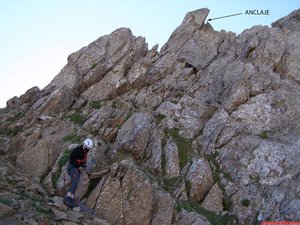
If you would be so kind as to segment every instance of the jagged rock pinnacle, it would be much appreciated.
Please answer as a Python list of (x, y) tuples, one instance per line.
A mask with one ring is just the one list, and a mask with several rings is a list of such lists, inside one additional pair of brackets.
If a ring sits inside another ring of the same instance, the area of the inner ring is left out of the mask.
[(183, 22), (182, 22), (181, 26), (191, 25), (199, 27), (201, 29), (202, 25), (203, 26), (206, 19), (210, 11), (208, 8), (204, 8), (189, 12), (188, 12), (184, 18)]

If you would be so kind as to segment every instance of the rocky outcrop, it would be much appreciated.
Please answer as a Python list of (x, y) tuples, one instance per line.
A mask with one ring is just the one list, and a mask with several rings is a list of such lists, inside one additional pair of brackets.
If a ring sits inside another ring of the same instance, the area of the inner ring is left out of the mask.
[(116, 138), (115, 145), (111, 151), (112, 157), (116, 157), (115, 155), (119, 152), (132, 155), (136, 159), (141, 159), (145, 154), (146, 147), (148, 143), (150, 135), (151, 129), (151, 124), (152, 118), (151, 114), (147, 113), (135, 113), (124, 123), (121, 129), (120, 129)]
[(202, 201), (204, 197), (207, 193), (213, 184), (213, 179), (212, 172), (210, 166), (207, 161), (203, 160), (204, 159), (200, 159), (198, 160), (193, 162), (189, 169), (188, 173), (187, 174), (187, 180), (188, 180), (190, 184), (190, 188), (189, 192), (191, 199), (198, 202)]
[(88, 206), (95, 208), (96, 212), (100, 214), (105, 219), (114, 224), (149, 224), (150, 222), (154, 197), (154, 190), (149, 179), (139, 170), (135, 166), (132, 161), (128, 161), (126, 160), (112, 166), (110, 175), (102, 179), (92, 193), (88, 200)]
[[(44, 221), (61, 224), (79, 223), (86, 224), (179, 224), (255, 224), (265, 221), (299, 221), (299, 185), (300, 127), (297, 122), (300, 118), (299, 95), (300, 23), (300, 9), (268, 26), (254, 26), (237, 35), (231, 32), (215, 31), (211, 25), (205, 21), (209, 12), (207, 8), (187, 13), (181, 25), (171, 35), (159, 52), (156, 45), (150, 51), (144, 38), (134, 36), (128, 28), (121, 28), (99, 39), (69, 56), (67, 64), (45, 89), (34, 87), (21, 96), (10, 99), (6, 108), (0, 110), (0, 165), (1, 179), (0, 204), (2, 220), (17, 224), (27, 223), (40, 224)], [(51, 198), (52, 205), (44, 200), (50, 198), (45, 190), (54, 195), (64, 196), (68, 185), (66, 166), (68, 155), (75, 144), (80, 144), (87, 135), (96, 142), (96, 148), (89, 153), (89, 166), (94, 176), (83, 176), (76, 195), (96, 211), (96, 218), (92, 219), (83, 214), (63, 209), (60, 197)], [(41, 211), (23, 195), (27, 192), (43, 207)], [(56, 222), (44, 215), (44, 209), (49, 209)], [(31, 179), (36, 188), (28, 184)], [(26, 214), (24, 208), (31, 212)]]

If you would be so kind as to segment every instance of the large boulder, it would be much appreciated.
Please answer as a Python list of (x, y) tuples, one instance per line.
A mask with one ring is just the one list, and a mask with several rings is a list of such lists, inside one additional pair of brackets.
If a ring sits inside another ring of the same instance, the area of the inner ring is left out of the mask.
[(169, 225), (173, 224), (174, 211), (175, 205), (175, 199), (172, 198), (170, 194), (164, 191), (160, 190), (159, 190), (155, 192), (154, 201), (155, 202), (153, 207), (154, 209), (153, 214), (150, 225)]
[(212, 171), (208, 162), (204, 159), (196, 159), (198, 160), (194, 160), (194, 161), (190, 167), (187, 174), (187, 180), (188, 180), (190, 184), (190, 188), (189, 193), (191, 200), (198, 202), (202, 201), (207, 193), (208, 193), (213, 184), (213, 176)]
[(93, 191), (87, 201), (88, 206), (94, 208), (95, 212), (101, 215), (106, 220), (112, 224), (122, 224), (145, 225), (150, 223), (153, 209), (154, 199), (154, 189), (148, 177), (141, 171), (137, 167), (131, 160), (125, 160), (118, 163), (113, 164), (111, 170), (110, 174), (102, 178), (97, 186)]
[(184, 210), (183, 210), (181, 211), (180, 211), (176, 225), (211, 225), (211, 223), (204, 217), (195, 212), (188, 212)]
[(20, 154), (18, 154), (16, 162), (18, 167), (22, 169), (26, 173), (33, 176), (38, 177), (42, 177), (55, 163), (61, 152), (67, 147), (64, 142), (63, 138), (69, 135), (73, 132), (73, 126), (67, 122), (64, 122), (58, 119), (51, 119), (41, 124), (37, 124), (30, 132), (29, 130), (26, 140), (22, 143), (21, 150)]
[(150, 113), (144, 112), (140, 112), (134, 114), (125, 122), (120, 130), (119, 130), (114, 147), (111, 151), (112, 157), (116, 157), (119, 152), (132, 155), (136, 159), (140, 159), (144, 156), (147, 145), (150, 137), (151, 129), (151, 124), (153, 117)]
[(175, 142), (171, 139), (167, 142), (167, 143), (163, 150), (164, 159), (165, 163), (164, 167), (164, 173), (165, 177), (169, 178), (181, 176), (180, 175), (179, 159), (178, 148)]

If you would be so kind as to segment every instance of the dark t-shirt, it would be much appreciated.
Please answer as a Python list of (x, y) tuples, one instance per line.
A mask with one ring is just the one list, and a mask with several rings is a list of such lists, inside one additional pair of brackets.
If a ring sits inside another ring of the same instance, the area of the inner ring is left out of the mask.
[(87, 152), (84, 151), (83, 146), (84, 145), (79, 145), (72, 150), (69, 161), (70, 161), (71, 164), (78, 168), (86, 165), (87, 156)]

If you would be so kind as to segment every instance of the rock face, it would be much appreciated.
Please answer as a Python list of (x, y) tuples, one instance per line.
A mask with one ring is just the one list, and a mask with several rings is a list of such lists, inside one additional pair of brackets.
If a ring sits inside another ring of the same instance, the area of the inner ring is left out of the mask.
[[(273, 23), (271, 27), (257, 25), (237, 35), (231, 32), (215, 31), (211, 25), (205, 22), (209, 9), (200, 9), (188, 13), (179, 27), (173, 33), (159, 52), (156, 45), (150, 51), (144, 38), (133, 36), (129, 28), (121, 28), (97, 40), (69, 56), (67, 64), (45, 89), (34, 87), (21, 96), (10, 99), (6, 108), (0, 110), (0, 217), (6, 224), (123, 224), (150, 225), (233, 224), (255, 224), (265, 221), (299, 221), (300, 189), (299, 177), (300, 149), (300, 126), (297, 122), (300, 118), (300, 9)], [(60, 200), (67, 190), (69, 178), (65, 171), (68, 155), (75, 144), (80, 144), (86, 136), (92, 138), (97, 146), (89, 154), (89, 169), (99, 176), (83, 176), (76, 195), (96, 211), (96, 217), (92, 219), (83, 214), (65, 210)], [(57, 196), (50, 199), (46, 191)]]
[(188, 171), (186, 179), (190, 182), (191, 187), (190, 188), (190, 197), (192, 200), (200, 202), (207, 193), (213, 184), (213, 179), (212, 172), (210, 166), (208, 162), (202, 159), (196, 160), (198, 161), (193, 162)]
[(99, 183), (90, 196), (88, 200), (88, 206), (95, 208), (96, 213), (100, 214), (105, 219), (113, 224), (149, 224), (151, 219), (153, 200), (154, 202), (154, 190), (149, 179), (140, 171), (136, 168), (132, 161), (126, 160), (114, 165), (113, 163), (111, 173), (108, 177), (104, 177)]

